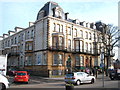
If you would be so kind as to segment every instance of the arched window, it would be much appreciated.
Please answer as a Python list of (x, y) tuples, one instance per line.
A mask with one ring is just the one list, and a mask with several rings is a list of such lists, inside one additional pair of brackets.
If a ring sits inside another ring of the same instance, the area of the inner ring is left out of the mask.
[(68, 27), (68, 35), (71, 35), (71, 29), (72, 28)]
[(61, 25), (57, 24), (56, 29), (57, 32), (60, 32), (60, 26)]
[(86, 39), (88, 39), (88, 32), (86, 32)]
[(80, 41), (80, 51), (82, 52), (84, 50), (84, 46), (83, 41)]
[(88, 43), (86, 41), (85, 46), (85, 52), (88, 52)]
[(34, 38), (34, 30), (32, 30), (31, 33), (31, 38)]
[(56, 30), (56, 24), (54, 22), (53, 26), (55, 32)]
[(61, 25), (60, 32), (64, 33), (63, 32), (63, 25)]
[(59, 37), (59, 46), (63, 46), (64, 44), (63, 37)]
[(89, 43), (89, 50), (91, 54), (92, 52), (92, 45), (93, 44)]
[(80, 47), (79, 45), (79, 41), (75, 41), (75, 51), (79, 51)]
[(83, 32), (84, 31), (80, 30), (80, 37), (83, 38)]
[(27, 33), (27, 39), (30, 39), (29, 30)]
[(17, 40), (15, 36), (15, 39), (14, 44), (17, 44)]
[(77, 29), (75, 29), (74, 32), (74, 37), (77, 37)]
[(58, 37), (54, 36), (53, 39), (53, 48), (58, 48)]
[(71, 50), (71, 40), (69, 38), (68, 43), (68, 49)]
[(80, 66), (80, 60), (79, 56), (76, 56), (75, 59), (75, 64), (76, 66)]
[(92, 38), (91, 33), (89, 33), (89, 40), (93, 39)]

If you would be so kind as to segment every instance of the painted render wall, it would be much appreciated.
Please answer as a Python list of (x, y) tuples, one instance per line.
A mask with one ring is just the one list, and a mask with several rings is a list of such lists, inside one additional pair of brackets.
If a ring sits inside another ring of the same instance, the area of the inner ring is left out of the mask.
[(36, 21), (35, 28), (35, 51), (40, 50), (46, 49), (47, 47), (47, 19), (43, 19), (45, 18), (42, 19), (37, 22)]

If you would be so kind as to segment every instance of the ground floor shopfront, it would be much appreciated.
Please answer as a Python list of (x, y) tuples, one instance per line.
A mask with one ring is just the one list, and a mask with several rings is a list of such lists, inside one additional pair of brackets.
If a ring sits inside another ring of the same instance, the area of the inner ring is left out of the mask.
[[(15, 58), (15, 55), (14, 57), (16, 60), (16, 64), (14, 59), (14, 65), (16, 67), (17, 67), (22, 70), (28, 70), (31, 74), (36, 75), (51, 77), (52, 76), (61, 76), (66, 74), (68, 70), (68, 68), (71, 68), (72, 71), (84, 71), (86, 67), (87, 68), (94, 68), (94, 66), (100, 66), (100, 60), (99, 56), (96, 56), (92, 54), (76, 53), (71, 52), (55, 51), (40, 51), (38, 52), (31, 53), (29, 54), (30, 53), (25, 54), (25, 55), (24, 59), (18, 56), (16, 57), (18, 58)], [(8, 62), (10, 63), (11, 60), (13, 60), (13, 58), (10, 58), (9, 56)], [(68, 65), (67, 62), (69, 59), (70, 61), (70, 62)], [(23, 64), (22, 64), (18, 62), (23, 62)], [(22, 60), (24, 61), (21, 61)], [(10, 64), (9, 65), (10, 67)]]

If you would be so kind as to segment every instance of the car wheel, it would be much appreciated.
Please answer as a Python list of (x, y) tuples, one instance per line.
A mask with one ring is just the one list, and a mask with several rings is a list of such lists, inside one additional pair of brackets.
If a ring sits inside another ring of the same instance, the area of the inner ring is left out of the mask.
[(76, 82), (76, 85), (80, 85), (81, 83), (80, 79), (79, 81), (78, 79)]
[(2, 83), (1, 85), (0, 83), (0, 90), (6, 90), (6, 86)]
[(25, 82), (27, 84), (30, 82)]
[(115, 79), (111, 77), (110, 79), (113, 80)]
[(95, 81), (93, 78), (91, 81), (91, 83), (92, 85)]

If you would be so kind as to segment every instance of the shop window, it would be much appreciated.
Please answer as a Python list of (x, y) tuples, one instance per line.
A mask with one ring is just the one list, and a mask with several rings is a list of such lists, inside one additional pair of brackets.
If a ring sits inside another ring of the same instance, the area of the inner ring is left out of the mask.
[(63, 63), (63, 55), (61, 54), (54, 54), (53, 57), (53, 65), (62, 65)]

